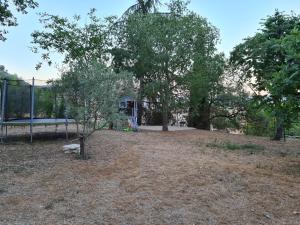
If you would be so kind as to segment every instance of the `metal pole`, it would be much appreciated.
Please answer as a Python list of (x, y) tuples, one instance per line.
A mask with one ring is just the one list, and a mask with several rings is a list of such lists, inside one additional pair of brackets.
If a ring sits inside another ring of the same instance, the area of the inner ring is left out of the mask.
[(134, 115), (133, 116), (134, 122), (133, 120), (134, 124), (134, 129), (136, 132), (138, 128), (137, 119), (137, 115), (138, 105), (136, 101), (134, 101), (134, 111), (133, 109)]
[(1, 143), (3, 143), (3, 125), (5, 118), (4, 119), (5, 115), (5, 111), (6, 95), (7, 83), (6, 78), (3, 83), (2, 94), (1, 93), (2, 98), (1, 113)]
[(65, 125), (66, 129), (66, 140), (68, 140), (68, 125), (67, 121)]
[(30, 141), (32, 144), (33, 140), (33, 126), (34, 110), (34, 101), (35, 97), (34, 93), (34, 89), (35, 81), (33, 77), (32, 79), (31, 94), (31, 113), (30, 117), (31, 115), (30, 122)]
[(68, 116), (66, 110), (65, 113), (65, 121), (66, 135), (66, 140), (68, 140)]

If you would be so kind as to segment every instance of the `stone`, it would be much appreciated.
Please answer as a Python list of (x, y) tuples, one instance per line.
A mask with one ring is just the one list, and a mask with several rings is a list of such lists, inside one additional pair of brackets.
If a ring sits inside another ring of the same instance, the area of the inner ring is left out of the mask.
[(78, 144), (70, 144), (68, 145), (64, 145), (63, 147), (63, 151), (66, 153), (79, 153), (80, 151), (80, 145)]

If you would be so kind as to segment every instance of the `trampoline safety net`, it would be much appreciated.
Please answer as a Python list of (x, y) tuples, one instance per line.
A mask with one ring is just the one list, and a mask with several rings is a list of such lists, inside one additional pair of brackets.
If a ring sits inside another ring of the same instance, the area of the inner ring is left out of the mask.
[[(65, 106), (63, 97), (57, 94), (52, 85), (45, 83), (38, 83), (36, 79), (34, 86), (29, 82), (22, 80), (0, 80), (1, 92), (1, 99), (0, 110), (3, 114), (3, 121), (19, 120), (31, 118), (31, 112), (32, 114), (32, 118), (65, 118)], [(34, 101), (33, 104), (33, 109), (32, 106), (32, 101)], [(2, 119), (2, 115), (0, 115), (1, 120)], [(4, 110), (2, 111), (2, 107)]]

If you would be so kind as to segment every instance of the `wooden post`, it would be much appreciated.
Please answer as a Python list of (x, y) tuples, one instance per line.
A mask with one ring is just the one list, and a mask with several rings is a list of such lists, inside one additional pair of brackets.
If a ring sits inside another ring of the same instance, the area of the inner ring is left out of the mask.
[(6, 95), (7, 83), (6, 78), (3, 83), (2, 93), (1, 95), (2, 99), (1, 110), (1, 143), (3, 143), (3, 135), (4, 137), (3, 130), (3, 125), (5, 118), (4, 119), (5, 115)]
[(84, 160), (86, 159), (86, 156), (84, 142), (84, 136), (82, 135), (81, 134), (79, 140), (80, 138), (80, 158)]

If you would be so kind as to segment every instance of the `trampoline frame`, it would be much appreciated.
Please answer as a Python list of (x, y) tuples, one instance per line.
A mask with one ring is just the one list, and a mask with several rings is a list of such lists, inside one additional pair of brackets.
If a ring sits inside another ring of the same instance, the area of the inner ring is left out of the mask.
[[(28, 119), (23, 119), (5, 120), (5, 112), (7, 88), (7, 81), (8, 80), (4, 79), (3, 84), (1, 98), (2, 96), (1, 115), (1, 119), (0, 123), (1, 133), (0, 135), (1, 143), (3, 143), (3, 139), (7, 137), (7, 127), (10, 126), (30, 126), (30, 141), (32, 144), (33, 140), (33, 126), (44, 125), (44, 126), (55, 125), (55, 126), (60, 125), (65, 125), (66, 129), (66, 139), (68, 139), (68, 124), (74, 124), (77, 122), (73, 119), (68, 119), (66, 115), (65, 118), (53, 118), (55, 119), (49, 118), (34, 118), (34, 101), (35, 97), (34, 92), (35, 84), (35, 80), (36, 79), (32, 78), (32, 84), (30, 85), (31, 91), (31, 97), (30, 118)], [(4, 134), (4, 127), (5, 129), (5, 137)]]

